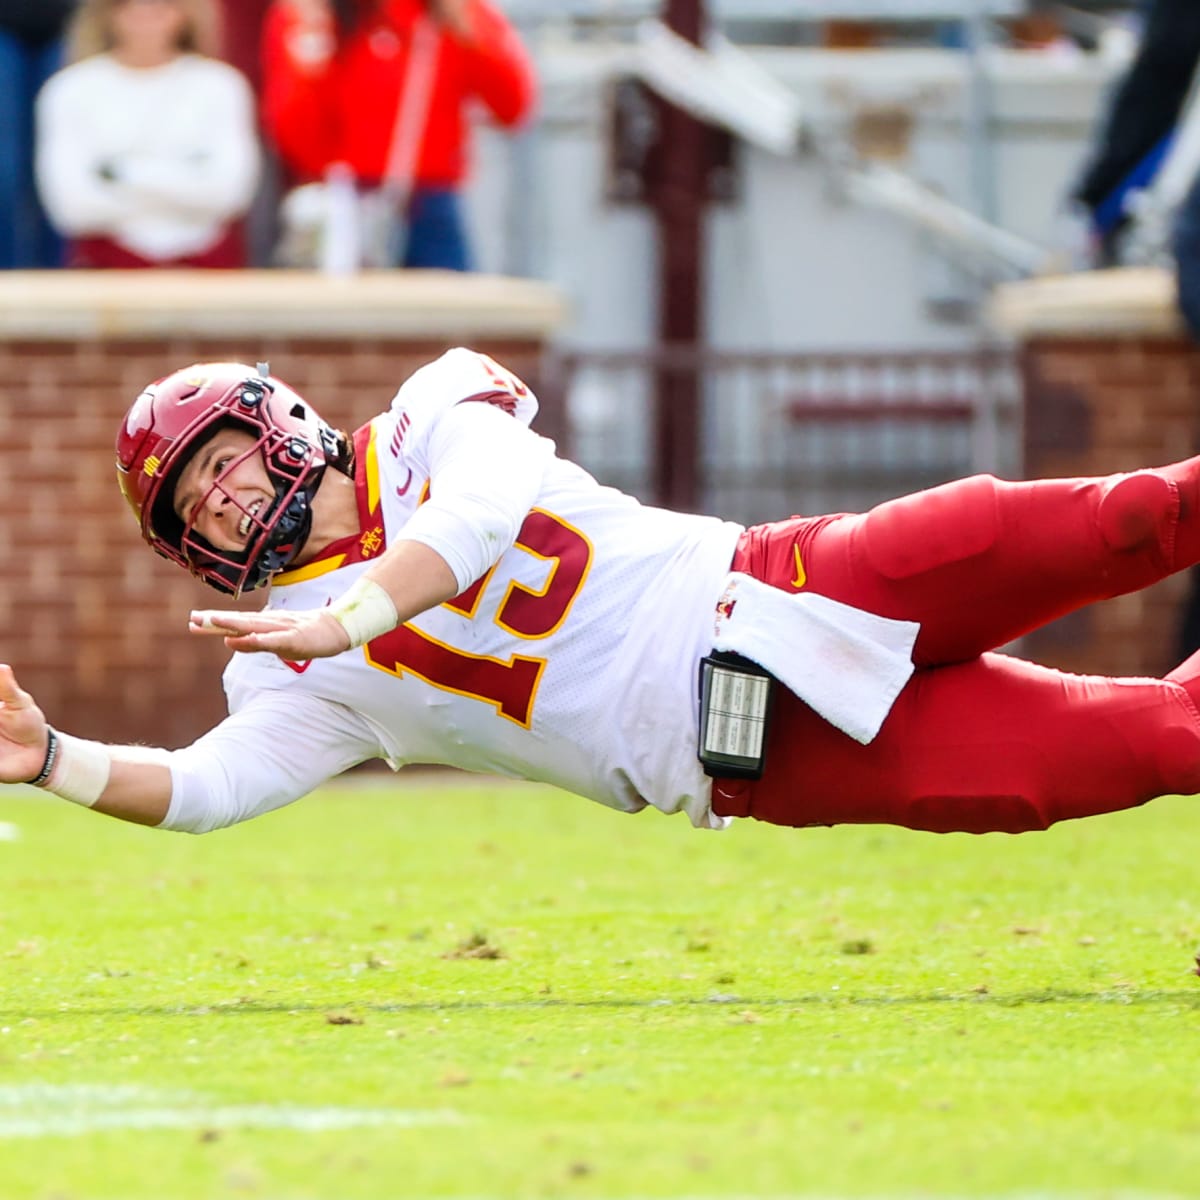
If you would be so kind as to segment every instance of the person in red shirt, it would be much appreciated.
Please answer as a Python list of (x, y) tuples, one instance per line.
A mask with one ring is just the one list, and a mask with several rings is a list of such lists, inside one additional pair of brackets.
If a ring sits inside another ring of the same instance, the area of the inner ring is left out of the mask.
[(469, 269), (470, 257), (458, 194), (469, 170), (469, 103), (478, 100), (501, 126), (516, 128), (530, 116), (536, 97), (535, 71), (519, 36), (499, 10), (483, 0), (276, 0), (267, 11), (262, 40), (262, 106), (265, 131), (295, 183), (322, 179), (340, 163), (351, 172), (360, 190), (383, 192), (399, 218), (404, 237), (394, 238), (387, 259), (395, 266)]

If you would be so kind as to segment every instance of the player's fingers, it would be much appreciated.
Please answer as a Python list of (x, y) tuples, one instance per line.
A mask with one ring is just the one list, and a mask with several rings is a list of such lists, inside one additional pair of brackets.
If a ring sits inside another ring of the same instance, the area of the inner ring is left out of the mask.
[(254, 652), (265, 648), (259, 644), (259, 634), (225, 634), (224, 643), (227, 648), (235, 651)]
[(199, 633), (225, 633), (232, 632), (237, 628), (228, 618), (229, 614), (206, 611), (192, 611), (189, 615), (189, 631)]
[(210, 623), (206, 623), (202, 624), (194, 621), (189, 621), (188, 632), (195, 635), (204, 636), (216, 636), (214, 635), (226, 636), (234, 632), (232, 629)]
[(273, 631), (291, 628), (291, 624), (288, 620), (262, 614), (203, 610), (192, 611), (189, 617), (189, 629), (194, 632), (203, 633), (216, 633), (228, 635), (238, 635), (244, 633)]
[(214, 610), (193, 610), (189, 615), (189, 624), (193, 629), (236, 632), (248, 628), (248, 621), (256, 615)]
[(331, 637), (322, 629), (308, 626), (303, 628), (289, 628), (281, 630), (248, 632), (225, 636), (225, 644), (229, 649), (247, 652), (263, 651), (273, 653), (283, 658), (295, 661), (332, 656), (343, 651), (348, 647), (348, 639), (340, 626), (335, 627), (336, 631)]
[(12, 708), (21, 706), (28, 699), (28, 695), (18, 685), (12, 667), (7, 664), (0, 664), (0, 702), (6, 707)]

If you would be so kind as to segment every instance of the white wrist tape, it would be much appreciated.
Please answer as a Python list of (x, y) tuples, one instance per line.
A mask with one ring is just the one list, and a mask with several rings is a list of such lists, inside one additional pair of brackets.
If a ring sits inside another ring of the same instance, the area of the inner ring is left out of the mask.
[(101, 743), (57, 732), (58, 750), (52, 771), (44, 786), (46, 790), (64, 799), (90, 808), (97, 802), (107, 786), (111, 768), (111, 759), (108, 747)]
[(326, 611), (343, 626), (350, 638), (350, 648), (358, 647), (395, 628), (399, 622), (398, 612), (391, 598), (383, 587), (369, 579), (360, 578), (345, 594), (333, 601)]

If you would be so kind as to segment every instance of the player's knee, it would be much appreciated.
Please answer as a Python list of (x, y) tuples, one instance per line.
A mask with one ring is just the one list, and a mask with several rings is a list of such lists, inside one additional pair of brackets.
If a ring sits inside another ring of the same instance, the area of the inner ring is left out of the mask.
[(1161, 546), (1178, 511), (1178, 494), (1176, 488), (1163, 476), (1151, 471), (1141, 471), (1118, 477), (1108, 484), (1097, 509), (1096, 521), (1099, 531), (1109, 549), (1119, 551), (1131, 551)]
[(1200, 795), (1200, 725), (1190, 711), (1178, 721), (1167, 726), (1159, 736), (1155, 756), (1160, 782), (1156, 790), (1159, 794)]
[(991, 475), (977, 475), (887, 502), (870, 511), (863, 526), (865, 551), (872, 566), (888, 579), (900, 579), (914, 576), (985, 553), (995, 543), (999, 526), (998, 495), (1003, 484)]

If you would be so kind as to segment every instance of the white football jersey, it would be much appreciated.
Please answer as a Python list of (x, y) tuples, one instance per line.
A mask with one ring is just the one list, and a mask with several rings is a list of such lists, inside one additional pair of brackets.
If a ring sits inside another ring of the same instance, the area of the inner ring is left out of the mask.
[[(541, 487), (515, 539), (461, 595), (361, 647), (332, 658), (290, 664), (266, 653), (234, 655), (224, 675), (231, 716), (192, 747), (172, 754), (173, 800), (165, 827), (202, 830), (244, 819), (297, 798), (332, 775), (372, 756), (396, 765), (425, 762), (546, 782), (627, 812), (652, 805), (666, 812), (685, 810), (697, 826), (720, 827), (709, 806), (710, 786), (697, 761), (697, 662), (712, 646), (714, 609), (742, 527), (719, 520), (647, 507), (552, 454), (552, 446), (538, 438), (546, 452)], [(355, 436), (361, 532), (323, 552), (321, 559), (275, 578), (269, 608), (318, 609), (342, 593), (393, 542), (438, 484), (429, 439), (440, 418), (466, 398), (490, 400), (527, 426), (537, 406), (525, 385), (485, 356), (457, 348), (411, 376), (385, 411)]]

